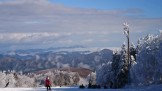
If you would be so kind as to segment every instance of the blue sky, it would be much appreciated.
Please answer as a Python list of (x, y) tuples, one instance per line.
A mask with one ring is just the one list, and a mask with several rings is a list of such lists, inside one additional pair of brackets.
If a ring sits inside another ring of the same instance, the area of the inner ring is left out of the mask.
[(162, 30), (162, 9), (161, 11), (162, 4), (162, 0), (0, 0), (0, 51), (5, 50), (28, 49), (44, 48), (55, 47), (61, 47), (68, 46), (81, 45), (87, 47), (114, 47), (116, 48), (121, 46), (124, 41), (126, 41), (125, 35), (123, 35), (123, 28), (122, 24), (125, 22), (129, 22), (130, 28), (131, 42), (134, 42), (135, 44), (138, 39), (147, 35), (148, 34), (159, 34), (159, 30)]
[(107, 10), (121, 9), (119, 10), (126, 9), (139, 9), (143, 11), (143, 15), (146, 17), (154, 18), (157, 17), (162, 17), (162, 13), (161, 8), (162, 4), (162, 0), (50, 0), (51, 2), (56, 3), (62, 4), (66, 6), (75, 7), (84, 8), (101, 9), (106, 10), (109, 9)]

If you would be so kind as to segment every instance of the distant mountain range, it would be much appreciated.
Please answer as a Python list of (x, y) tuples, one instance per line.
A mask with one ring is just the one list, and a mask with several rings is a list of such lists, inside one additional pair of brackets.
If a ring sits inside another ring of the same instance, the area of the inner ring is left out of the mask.
[(89, 50), (86, 48), (82, 46), (73, 46), (71, 47), (61, 47), (57, 48), (39, 49), (20, 50), (12, 51), (10, 51), (3, 53), (0, 54), (0, 70), (13, 70), (27, 72), (31, 72), (35, 71), (48, 69), (53, 68), (65, 68), (69, 67), (80, 68), (94, 69), (93, 70), (112, 59), (112, 50), (107, 49), (97, 50), (95, 51)]

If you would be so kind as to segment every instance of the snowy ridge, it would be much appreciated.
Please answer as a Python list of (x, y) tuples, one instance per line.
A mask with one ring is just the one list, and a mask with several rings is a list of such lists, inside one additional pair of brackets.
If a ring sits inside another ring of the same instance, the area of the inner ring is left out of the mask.
[[(38, 52), (34, 51), (16, 51), (11, 53), (12, 55), (8, 54), (10, 55), (4, 54), (6, 55), (0, 55), (0, 62), (4, 63), (2, 64), (0, 64), (0, 70), (13, 70), (18, 71), (22, 70), (24, 72), (31, 72), (39, 70), (54, 68), (75, 67), (93, 69), (100, 65), (108, 60), (111, 60), (112, 56), (112, 50), (106, 49), (99, 49), (93, 52), (91, 52), (85, 49), (86, 50), (79, 49), (81, 50), (75, 51), (71, 51), (71, 52), (63, 50), (65, 51), (63, 51), (53, 52), (51, 48), (51, 51), (47, 52), (42, 51)], [(72, 47), (71, 49), (68, 50), (72, 50)]]

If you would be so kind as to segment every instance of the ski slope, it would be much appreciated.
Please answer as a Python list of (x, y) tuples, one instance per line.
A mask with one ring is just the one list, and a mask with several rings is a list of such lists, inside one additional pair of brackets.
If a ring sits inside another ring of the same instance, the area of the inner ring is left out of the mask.
[[(155, 85), (151, 86), (137, 88), (132, 88), (118, 89), (80, 89), (77, 87), (52, 87), (52, 90), (50, 91), (162, 91), (162, 85)], [(47, 91), (45, 87), (39, 87), (37, 88), (0, 88), (0, 91)]]

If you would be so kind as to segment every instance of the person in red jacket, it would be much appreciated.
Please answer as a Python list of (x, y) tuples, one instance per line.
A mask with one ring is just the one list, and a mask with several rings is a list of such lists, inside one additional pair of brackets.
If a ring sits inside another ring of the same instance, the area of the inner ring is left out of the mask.
[(47, 91), (50, 90), (51, 90), (51, 83), (49, 77), (48, 75), (45, 81), (45, 86), (47, 87)]

